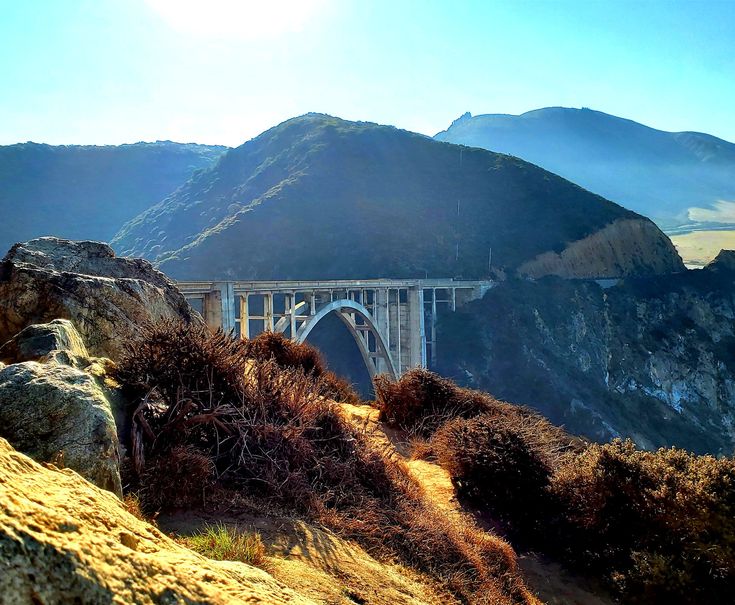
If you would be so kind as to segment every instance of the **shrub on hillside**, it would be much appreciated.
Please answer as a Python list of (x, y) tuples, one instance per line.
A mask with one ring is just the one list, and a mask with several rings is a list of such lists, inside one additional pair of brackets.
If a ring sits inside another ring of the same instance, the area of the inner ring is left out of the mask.
[(261, 361), (273, 360), (279, 366), (285, 368), (299, 368), (305, 373), (320, 379), (320, 385), (323, 395), (337, 401), (356, 404), (360, 402), (360, 398), (348, 382), (328, 370), (318, 350), (305, 343), (297, 343), (280, 333), (266, 331), (246, 342), (248, 357)]
[(561, 516), (556, 522), (556, 545), (568, 561), (605, 576), (630, 603), (694, 604), (726, 602), (735, 592), (735, 461), (731, 458), (716, 459), (710, 456), (697, 456), (674, 448), (648, 452), (637, 449), (632, 442), (618, 440), (604, 445), (592, 445), (580, 454), (571, 457), (556, 470), (549, 489), (561, 506)]
[(377, 376), (374, 381), (377, 406), (382, 420), (417, 435), (429, 436), (442, 424), (452, 418), (469, 418), (482, 413), (504, 412), (515, 413), (516, 407), (498, 401), (487, 394), (459, 387), (453, 382), (423, 368), (415, 368), (402, 375), (398, 381), (393, 381), (385, 375)]
[[(473, 527), (458, 528), (424, 502), (421, 491), (402, 463), (391, 458), (362, 432), (348, 422), (338, 406), (323, 396), (322, 376), (315, 375), (315, 365), (306, 373), (301, 363), (290, 364), (279, 354), (251, 353), (247, 343), (229, 340), (229, 336), (171, 322), (145, 326), (140, 343), (133, 343), (117, 374), (120, 380), (139, 395), (133, 412), (133, 452), (138, 460), (141, 499), (162, 508), (180, 504), (183, 494), (192, 496), (209, 482), (208, 476), (187, 477), (186, 467), (210, 468), (219, 485), (273, 500), (364, 544), (373, 553), (399, 559), (451, 587), (462, 600), (469, 603), (523, 604), (533, 601), (516, 573), (513, 552), (502, 540), (487, 541)], [(198, 458), (202, 456), (209, 466), (181, 462), (181, 447)], [(419, 525), (427, 531), (416, 532)]]
[(603, 578), (625, 602), (653, 605), (717, 603), (726, 602), (735, 591), (735, 459), (693, 455), (673, 448), (650, 452), (638, 450), (633, 443), (617, 440), (609, 444), (580, 446), (565, 440), (562, 431), (533, 416), (483, 414), (470, 419), (456, 418), (443, 425), (430, 440), (437, 460), (449, 472), (460, 492), (534, 547), (558, 557), (575, 568)]
[(547, 446), (550, 440), (543, 437), (544, 432), (555, 431), (545, 420), (531, 416), (483, 414), (470, 419), (457, 418), (448, 422), (437, 431), (432, 440), (433, 451), (438, 461), (450, 474), (460, 494), (484, 509), (491, 511), (496, 519), (504, 522), (515, 535), (526, 536), (537, 533), (543, 517), (540, 512), (548, 514), (551, 504), (548, 492), (553, 462), (560, 448)]

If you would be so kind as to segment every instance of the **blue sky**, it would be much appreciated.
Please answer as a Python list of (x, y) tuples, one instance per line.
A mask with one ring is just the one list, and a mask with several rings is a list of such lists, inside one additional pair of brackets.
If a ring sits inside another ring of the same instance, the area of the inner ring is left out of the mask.
[(518, 113), (549, 105), (593, 108), (668, 130), (701, 130), (735, 142), (735, 0), (563, 1), (405, 1), (293, 0), (258, 2), (239, 0), (0, 0), (0, 145), (23, 141), (105, 144), (161, 139), (237, 145), (286, 118), (312, 111), (389, 124), (433, 135), (463, 113)]

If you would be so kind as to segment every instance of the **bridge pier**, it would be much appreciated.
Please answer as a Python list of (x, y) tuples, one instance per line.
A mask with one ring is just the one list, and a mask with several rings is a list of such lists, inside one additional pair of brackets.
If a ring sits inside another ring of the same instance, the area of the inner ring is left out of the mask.
[(444, 309), (453, 311), (470, 300), (481, 297), (492, 285), (491, 281), (465, 281), (449, 279), (417, 279), (411, 280), (379, 279), (375, 280), (264, 281), (181, 282), (177, 285), (194, 306), (199, 308), (208, 326), (213, 329), (222, 328), (244, 338), (252, 337), (265, 330), (287, 332), (290, 337), (302, 343), (314, 327), (327, 314), (333, 312), (338, 314), (352, 334), (363, 356), (370, 374), (386, 373), (397, 377), (413, 367), (432, 367), (436, 361), (436, 323), (439, 312)]

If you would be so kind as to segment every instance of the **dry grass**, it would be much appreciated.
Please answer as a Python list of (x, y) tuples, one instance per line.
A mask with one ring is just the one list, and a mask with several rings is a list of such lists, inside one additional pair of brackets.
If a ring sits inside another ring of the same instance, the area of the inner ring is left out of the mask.
[(265, 547), (259, 533), (248, 533), (242, 532), (237, 529), (220, 524), (206, 526), (200, 531), (190, 536), (176, 538), (181, 544), (211, 559), (217, 560), (238, 561), (263, 569), (267, 569), (267, 560)]
[(135, 493), (128, 493), (123, 496), (122, 505), (124, 509), (138, 519), (155, 525), (156, 523), (155, 518), (145, 514), (142, 507), (139, 496)]

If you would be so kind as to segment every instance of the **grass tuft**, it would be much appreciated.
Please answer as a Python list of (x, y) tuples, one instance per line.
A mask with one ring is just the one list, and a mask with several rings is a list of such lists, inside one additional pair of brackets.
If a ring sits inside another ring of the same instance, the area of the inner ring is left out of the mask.
[(239, 561), (263, 569), (267, 568), (267, 558), (265, 548), (259, 533), (248, 533), (242, 532), (237, 529), (220, 524), (206, 526), (200, 531), (190, 536), (178, 538), (179, 542), (198, 553), (211, 559), (226, 561)]

